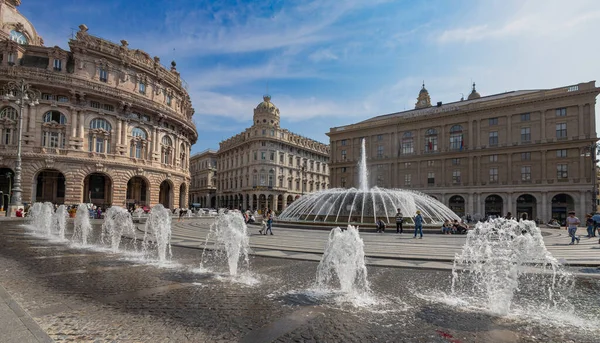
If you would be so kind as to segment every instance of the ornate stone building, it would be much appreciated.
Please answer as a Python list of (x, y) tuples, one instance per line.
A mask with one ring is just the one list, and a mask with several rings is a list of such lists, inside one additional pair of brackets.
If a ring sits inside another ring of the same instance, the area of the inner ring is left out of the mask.
[(190, 159), (190, 172), (191, 176), (190, 193), (190, 201), (193, 207), (210, 208), (216, 208), (216, 196), (217, 152), (211, 149), (208, 149), (204, 151), (193, 155)]
[(270, 95), (265, 95), (262, 102), (254, 109), (253, 126), (221, 143), (217, 156), (217, 203), (219, 207), (263, 209), (267, 207), (279, 212), (304, 193), (329, 189), (329, 146), (280, 128), (280, 110), (272, 103)]
[(130, 48), (124, 39), (119, 45), (91, 35), (85, 25), (80, 25), (75, 38), (69, 41), (70, 52), (56, 47), (44, 47), (43, 41), (29, 21), (18, 12), (19, 0), (0, 0), (0, 17), (2, 24), (0, 35), (0, 87), (3, 91), (0, 107), (0, 188), (6, 195), (11, 187), (16, 155), (19, 106), (13, 93), (6, 88), (9, 82), (24, 80), (38, 96), (40, 105), (23, 107), (23, 175), (23, 202), (47, 201), (70, 204), (88, 202), (100, 205), (153, 205), (160, 202), (169, 207), (182, 205), (186, 208), (189, 180), (189, 153), (198, 136), (191, 118), (194, 112), (190, 99), (174, 62), (169, 69), (162, 66), (158, 57), (151, 58), (146, 52)]
[(595, 102), (600, 90), (593, 81), (552, 89), (514, 91), (482, 97), (474, 87), (467, 100), (432, 106), (425, 85), (421, 90), (414, 110), (377, 116), (359, 123), (333, 128), (329, 132), (331, 150), (331, 177), (333, 187), (349, 187), (357, 185), (357, 171), (355, 167), (359, 157), (360, 139), (366, 138), (371, 185), (392, 188), (407, 188), (422, 191), (438, 199), (459, 214), (499, 215), (528, 213), (529, 217), (547, 221), (552, 217), (563, 220), (568, 209), (575, 209), (580, 216), (594, 208), (596, 166), (594, 162), (597, 137), (595, 127)]

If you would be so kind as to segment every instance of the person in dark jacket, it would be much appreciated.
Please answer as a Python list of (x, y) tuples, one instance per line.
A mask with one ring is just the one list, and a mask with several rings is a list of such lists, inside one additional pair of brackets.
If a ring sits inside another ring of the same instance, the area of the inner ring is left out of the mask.
[(412, 238), (416, 238), (418, 233), (420, 234), (419, 240), (420, 239), (424, 238), (423, 237), (422, 227), (423, 221), (420, 210), (418, 210), (416, 211), (416, 215), (414, 218), (414, 222), (415, 228), (414, 237)]

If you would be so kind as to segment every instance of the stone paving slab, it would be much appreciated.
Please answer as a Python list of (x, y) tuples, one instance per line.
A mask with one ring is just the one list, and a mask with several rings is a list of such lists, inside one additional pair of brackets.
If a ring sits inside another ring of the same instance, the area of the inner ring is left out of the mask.
[(0, 285), (0, 341), (10, 343), (45, 343), (53, 341), (25, 311), (21, 307), (6, 291), (2, 285)]

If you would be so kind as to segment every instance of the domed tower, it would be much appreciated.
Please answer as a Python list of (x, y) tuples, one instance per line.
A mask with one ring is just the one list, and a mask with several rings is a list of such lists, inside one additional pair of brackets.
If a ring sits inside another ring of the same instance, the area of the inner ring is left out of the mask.
[(20, 13), (16, 8), (21, 4), (21, 0), (5, 0), (0, 2), (0, 38), (7, 40), (13, 41), (20, 45), (41, 46), (43, 45), (43, 39), (39, 35), (29, 20)]
[(473, 83), (472, 88), (472, 92), (469, 94), (468, 99), (469, 100), (477, 99), (481, 97), (479, 93), (476, 90), (476, 85), (477, 84)]
[(419, 93), (417, 100), (417, 102), (415, 105), (415, 109), (419, 109), (424, 108), (431, 107), (431, 100), (428, 92), (425, 87), (424, 82), (423, 83), (422, 88)]
[(254, 110), (253, 125), (267, 125), (272, 126), (279, 127), (280, 121), (280, 114), (279, 110), (271, 101), (270, 95), (263, 95), (263, 102), (259, 103)]

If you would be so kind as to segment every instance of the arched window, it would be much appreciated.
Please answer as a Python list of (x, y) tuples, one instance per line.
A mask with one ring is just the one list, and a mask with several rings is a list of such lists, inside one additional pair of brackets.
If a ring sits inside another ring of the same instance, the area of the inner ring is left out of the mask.
[(162, 149), (162, 163), (166, 165), (171, 165), (172, 163), (172, 149), (173, 151), (172, 144), (173, 146), (172, 141), (170, 137), (165, 135), (162, 139), (161, 141)]
[(425, 152), (436, 152), (438, 149), (438, 135), (437, 130), (431, 128), (427, 130), (426, 129), (425, 138)]
[(11, 120), (16, 120), (17, 118), (17, 110), (12, 107), (4, 107), (0, 112), (0, 119), (5, 118), (7, 118)]
[(453, 150), (462, 150), (463, 146), (464, 146), (463, 137), (463, 131), (462, 126), (458, 125), (455, 125), (451, 127), (450, 132), (450, 149)]
[(49, 148), (64, 148), (66, 139), (66, 124), (67, 120), (65, 115), (58, 111), (53, 110), (45, 113), (43, 117), (42, 134), (42, 146)]
[(112, 127), (110, 123), (106, 119), (97, 118), (90, 121), (89, 136), (89, 151), (99, 153), (110, 153), (110, 139)]
[(267, 185), (266, 174), (265, 170), (261, 170), (259, 176), (260, 186), (265, 186)]
[(0, 135), (1, 133), (0, 141), (0, 145), (12, 145), (16, 143), (16, 138), (17, 112), (15, 108), (9, 107), (4, 107), (0, 112)]
[(132, 128), (132, 137), (130, 145), (130, 157), (139, 159), (144, 157), (146, 155), (147, 139), (147, 135), (146, 131), (138, 127)]
[(401, 152), (403, 155), (408, 154), (413, 154), (414, 152), (414, 143), (413, 136), (412, 132), (404, 132), (401, 144)]
[(53, 122), (64, 125), (65, 123), (66, 125), (66, 119), (65, 115), (58, 111), (49, 111), (44, 114), (44, 115), (43, 119), (44, 123), (48, 123)]

